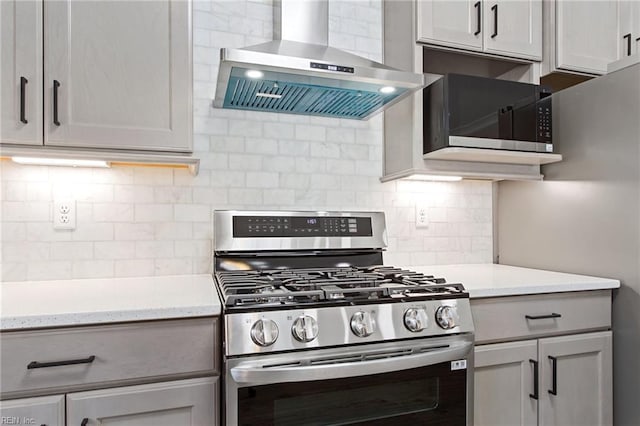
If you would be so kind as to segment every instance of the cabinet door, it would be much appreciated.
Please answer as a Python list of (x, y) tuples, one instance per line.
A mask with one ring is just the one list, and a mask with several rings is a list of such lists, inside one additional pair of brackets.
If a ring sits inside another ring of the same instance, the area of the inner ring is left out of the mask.
[(520, 1), (498, 0), (486, 0), (484, 4), (484, 51), (507, 56), (538, 60), (542, 59), (542, 4), (540, 0), (524, 0)]
[(556, 12), (556, 67), (562, 69), (597, 74), (606, 73), (608, 63), (618, 60), (622, 51), (621, 46), (622, 41), (619, 18), (619, 6), (618, 1), (568, 1), (558, 0), (555, 2)]
[(0, 33), (2, 42), (0, 48), (0, 142), (19, 144), (42, 145), (42, 2), (31, 0), (2, 0), (0, 4)]
[(442, 0), (438, 1), (426, 0), (417, 0), (417, 15), (418, 19), (417, 28), (418, 34), (417, 38), (419, 42), (482, 51), (482, 32), (481, 23), (482, 6), (481, 1), (464, 0), (458, 1)]
[(537, 401), (529, 395), (534, 392), (535, 365), (533, 361), (537, 361), (537, 340), (530, 340), (521, 342), (483, 345), (475, 347), (474, 396), (474, 424), (478, 426), (507, 426), (526, 425), (535, 426), (537, 422)]
[(113, 426), (201, 426), (218, 424), (218, 403), (217, 378), (194, 379), (83, 392), (67, 394), (67, 419), (69, 425), (81, 425), (86, 418), (86, 426), (106, 424)]
[(30, 425), (65, 426), (64, 413), (64, 395), (51, 396), (0, 401), (0, 417), (2, 420), (1, 424)]
[(612, 425), (612, 332), (601, 332), (586, 334), (540, 339), (539, 346), (540, 373), (541, 377), (539, 417), (541, 426), (582, 425)]
[(45, 84), (45, 144), (59, 146), (177, 151), (191, 151), (191, 104), (190, 3), (186, 1), (63, 1), (45, 2), (44, 16), (45, 28)]

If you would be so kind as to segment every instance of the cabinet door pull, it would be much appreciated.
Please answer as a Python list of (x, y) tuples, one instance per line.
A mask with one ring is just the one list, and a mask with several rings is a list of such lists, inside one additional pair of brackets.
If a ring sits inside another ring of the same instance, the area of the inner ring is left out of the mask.
[(474, 31), (474, 35), (476, 35), (480, 34), (481, 30), (481, 2), (479, 1), (474, 4), (474, 8), (476, 8), (477, 24), (477, 28), (475, 32)]
[(89, 419), (87, 418), (83, 418), (83, 420), (81, 422), (81, 426), (87, 426)]
[(557, 395), (557, 358), (552, 356), (548, 356), (548, 359), (551, 360), (552, 364), (552, 389), (548, 391), (551, 394), (555, 396)]
[(525, 318), (529, 320), (551, 319), (556, 318), (561, 318), (562, 315), (557, 313), (550, 313), (552, 314), (542, 315), (525, 315)]
[(87, 358), (79, 359), (58, 361), (48, 362), (42, 362), (32, 361), (27, 365), (27, 369), (46, 368), (50, 367), (71, 365), (78, 364), (88, 364), (92, 363), (95, 359), (95, 355), (92, 355)]
[(53, 122), (56, 126), (60, 126), (60, 124), (58, 116), (58, 89), (60, 86), (60, 82), (54, 79), (53, 84)]
[(20, 121), (25, 124), (29, 123), (26, 117), (26, 86), (28, 81), (25, 77), (21, 76), (20, 79)]
[(625, 35), (624, 34), (623, 39), (626, 39), (627, 43), (627, 56), (631, 56), (631, 37), (632, 37), (631, 33), (629, 33)]
[(533, 394), (529, 394), (530, 398), (537, 400), (539, 399), (539, 389), (538, 370), (539, 372), (538, 365), (538, 361), (531, 359), (530, 358), (530, 363), (533, 364), (533, 369), (534, 369), (533, 373), (534, 381), (534, 389)]
[(498, 6), (496, 3), (495, 5), (491, 7), (491, 11), (495, 12), (494, 13), (494, 31), (491, 36), (491, 38), (495, 38), (498, 34)]

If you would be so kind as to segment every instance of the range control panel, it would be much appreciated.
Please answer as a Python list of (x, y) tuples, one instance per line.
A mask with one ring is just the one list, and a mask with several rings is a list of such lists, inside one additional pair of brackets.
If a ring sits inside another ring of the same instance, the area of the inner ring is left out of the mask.
[(245, 238), (276, 237), (339, 237), (372, 236), (372, 227), (371, 218), (366, 217), (314, 216), (233, 216), (233, 237)]

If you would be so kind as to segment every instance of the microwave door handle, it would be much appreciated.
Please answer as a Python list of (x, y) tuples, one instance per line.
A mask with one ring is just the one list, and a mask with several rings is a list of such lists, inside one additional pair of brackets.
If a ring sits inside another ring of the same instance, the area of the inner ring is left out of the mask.
[(514, 111), (513, 106), (507, 106), (500, 109), (498, 115), (498, 127), (499, 139), (512, 140), (513, 138), (513, 123), (514, 119), (513, 115)]
[(230, 373), (233, 379), (237, 384), (248, 385), (258, 385), (274, 383), (293, 382), (333, 379), (384, 373), (417, 368), (465, 358), (473, 348), (473, 343), (469, 342), (450, 343), (447, 348), (442, 348), (416, 354), (386, 358), (348, 362), (340, 362), (333, 364), (328, 364), (293, 366), (266, 368), (255, 362), (247, 362), (246, 365), (241, 364), (230, 369)]

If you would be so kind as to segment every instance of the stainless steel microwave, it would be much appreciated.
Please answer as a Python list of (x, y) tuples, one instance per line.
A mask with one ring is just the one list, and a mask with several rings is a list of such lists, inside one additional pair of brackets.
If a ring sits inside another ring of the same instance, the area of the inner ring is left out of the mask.
[(454, 74), (447, 74), (424, 89), (424, 133), (423, 146), (425, 154), (447, 147), (460, 147), (553, 153), (551, 91), (538, 85), (473, 76)]

